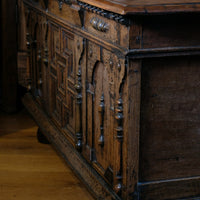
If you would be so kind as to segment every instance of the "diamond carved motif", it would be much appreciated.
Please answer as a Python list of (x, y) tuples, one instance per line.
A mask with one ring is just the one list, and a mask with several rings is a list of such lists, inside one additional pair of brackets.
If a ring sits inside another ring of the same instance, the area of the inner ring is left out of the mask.
[(52, 40), (51, 41), (51, 68), (50, 72), (53, 77), (57, 80), (57, 85), (55, 89), (56, 100), (54, 113), (55, 119), (63, 128), (68, 130), (72, 135), (75, 135), (75, 87), (74, 89), (75, 81), (75, 70), (73, 66), (74, 38), (73, 34), (59, 27), (52, 24), (51, 35)]

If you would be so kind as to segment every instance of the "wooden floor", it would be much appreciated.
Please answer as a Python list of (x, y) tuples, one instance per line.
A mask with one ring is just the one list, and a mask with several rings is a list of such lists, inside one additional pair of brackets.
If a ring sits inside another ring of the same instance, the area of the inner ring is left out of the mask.
[(0, 200), (74, 200), (78, 199), (85, 200), (91, 200), (93, 199), (89, 193), (82, 184), (63, 161), (57, 154), (51, 145), (38, 143), (36, 137), (37, 127), (33, 121), (25, 111), (22, 111), (17, 114), (9, 115), (0, 112)]

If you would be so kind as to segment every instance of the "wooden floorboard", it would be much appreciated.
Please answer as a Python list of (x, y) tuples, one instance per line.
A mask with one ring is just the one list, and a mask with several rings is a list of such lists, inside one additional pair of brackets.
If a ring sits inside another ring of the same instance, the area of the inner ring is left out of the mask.
[(92, 200), (93, 198), (85, 187), (73, 173), (62, 159), (56, 152), (51, 145), (38, 143), (36, 138), (37, 126), (26, 112), (24, 110), (18, 113), (10, 115), (0, 112), (0, 200), (73, 200), (79, 199), (84, 200)]

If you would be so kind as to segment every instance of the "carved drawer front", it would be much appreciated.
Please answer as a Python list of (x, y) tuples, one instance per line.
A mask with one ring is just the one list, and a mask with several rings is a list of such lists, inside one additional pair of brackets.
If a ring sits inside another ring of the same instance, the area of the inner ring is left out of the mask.
[(97, 14), (89, 12), (86, 12), (85, 15), (85, 28), (86, 30), (99, 38), (101, 38), (115, 44), (128, 48), (128, 29), (126, 26), (119, 23), (114, 20), (108, 19)]
[(72, 24), (72, 25), (81, 26), (81, 18), (80, 18), (78, 10), (72, 6), (71, 5), (70, 0), (65, 2), (60, 0), (49, 0), (49, 4), (48, 9), (49, 13), (56, 15), (56, 17), (60, 18), (66, 22)]

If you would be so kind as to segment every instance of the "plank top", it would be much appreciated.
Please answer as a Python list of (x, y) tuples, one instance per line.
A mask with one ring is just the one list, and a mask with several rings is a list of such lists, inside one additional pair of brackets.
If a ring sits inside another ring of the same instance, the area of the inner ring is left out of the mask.
[(159, 0), (80, 0), (80, 1), (109, 11), (123, 15), (130, 14), (143, 14), (164, 13), (168, 13), (187, 12), (200, 12), (200, 0), (167, 0), (163, 1)]

